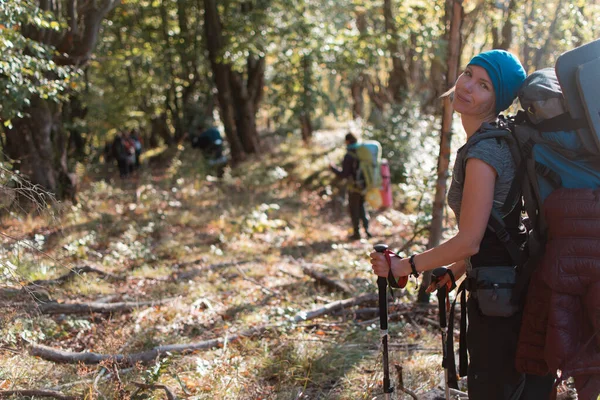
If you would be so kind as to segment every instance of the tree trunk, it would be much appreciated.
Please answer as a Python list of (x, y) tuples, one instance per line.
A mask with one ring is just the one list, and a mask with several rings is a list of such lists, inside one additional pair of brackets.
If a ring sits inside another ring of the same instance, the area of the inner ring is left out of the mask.
[(62, 116), (63, 114), (63, 122), (68, 124), (69, 138), (67, 148), (67, 153), (70, 157), (74, 157), (78, 161), (84, 161), (86, 141), (80, 131), (76, 126), (77, 120), (83, 120), (87, 114), (87, 108), (81, 102), (78, 96), (75, 95), (70, 98), (68, 102), (63, 105)]
[(166, 113), (163, 112), (160, 116), (156, 116), (151, 119), (151, 134), (150, 147), (158, 147), (158, 138), (162, 138), (165, 145), (170, 146), (173, 142), (173, 138), (170, 133), (167, 122), (167, 118)]
[[(446, 195), (447, 183), (447, 178), (449, 174), (449, 163), (451, 148), (453, 109), (449, 96), (444, 99), (440, 145), (438, 161), (436, 191), (433, 205), (431, 227), (429, 240), (427, 248), (432, 248), (439, 245), (442, 239), (443, 225), (443, 215)], [(447, 0), (452, 2), (451, 14), (446, 18), (450, 21), (450, 27), (448, 36), (449, 40), (446, 81), (447, 87), (453, 87), (457, 78), (459, 68), (461, 45), (462, 47), (460, 32), (464, 16), (464, 12), (462, 4), (462, 0)], [(432, 273), (428, 271), (428, 273), (423, 274), (423, 278), (418, 297), (418, 302), (423, 303), (428, 303), (430, 297), (426, 290)]]
[(54, 103), (34, 97), (31, 102), (31, 106), (24, 111), (25, 117), (13, 120), (13, 127), (5, 130), (6, 138), (6, 154), (12, 159), (16, 161), (13, 169), (18, 170), (32, 182), (60, 198), (70, 189), (64, 186), (68, 174), (66, 162), (66, 143), (60, 122), (60, 108)]
[(363, 93), (364, 89), (362, 76), (359, 76), (352, 81), (350, 88), (353, 101), (352, 110), (353, 119), (364, 118), (364, 102)]
[[(526, 12), (523, 13), (523, 24), (524, 36), (528, 38), (531, 33), (531, 21), (535, 21), (534, 20), (535, 11), (537, 8), (536, 0), (532, 0), (530, 4), (530, 10), (528, 13)], [(525, 40), (523, 44), (522, 53), (522, 64), (527, 72), (531, 64), (531, 58), (530, 56), (531, 48), (528, 40)]]
[(496, 26), (492, 28), (493, 44), (493, 48), (496, 49), (508, 50), (511, 46), (513, 37), (512, 33), (513, 25), (512, 21), (513, 15), (516, 10), (517, 6), (517, 0), (510, 0), (510, 1), (505, 14), (505, 20), (502, 29)]
[(305, 143), (309, 143), (312, 137), (313, 130), (311, 118), (313, 105), (312, 88), (312, 62), (309, 55), (304, 55), (302, 60), (303, 78), (303, 83), (302, 106), (300, 117), (302, 138)]
[(533, 65), (537, 71), (537, 69), (543, 68), (543, 62), (549, 52), (551, 43), (554, 36), (556, 32), (556, 27), (559, 21), (560, 14), (563, 8), (563, 0), (559, 0), (555, 12), (554, 17), (548, 30), (548, 33), (545, 41), (542, 47), (538, 49), (535, 53), (533, 63)]
[(176, 77), (174, 72), (172, 52), (176, 51), (169, 34), (169, 17), (166, 2), (168, 0), (161, 0), (160, 13), (163, 39), (167, 45), (167, 49), (164, 53), (166, 66), (168, 71), (171, 83), (171, 86), (166, 88), (165, 99), (165, 106), (171, 115), (173, 125), (175, 129), (174, 142), (179, 143), (185, 132), (182, 123), (182, 107), (179, 100), (174, 86)]
[(392, 0), (384, 0), (384, 11), (385, 29), (386, 33), (390, 38), (387, 43), (392, 63), (392, 69), (390, 72), (388, 87), (393, 99), (396, 103), (400, 103), (405, 99), (408, 89), (408, 80), (406, 70), (404, 66), (405, 63), (401, 55), (401, 51), (398, 38), (397, 30), (393, 14)]
[[(23, 111), (24, 117), (13, 120), (13, 127), (6, 130), (6, 153), (16, 161), (16, 167), (30, 178), (31, 182), (56, 195), (59, 200), (69, 196), (74, 199), (77, 185), (75, 175), (69, 173), (67, 165), (67, 139), (60, 122), (61, 105), (35, 97), (31, 101), (31, 105)], [(58, 21), (66, 21), (65, 28), (59, 31), (38, 28), (32, 25), (26, 25), (21, 28), (23, 35), (29, 39), (55, 47), (57, 51), (54, 60), (56, 64), (83, 67), (91, 56), (98, 40), (99, 32), (104, 17), (119, 4), (121, 0), (108, 0), (77, 3), (73, 0), (67, 1), (65, 9), (60, 9), (64, 2), (56, 1), (51, 2), (39, 0), (39, 5), (42, 10), (53, 13)]]
[(244, 82), (243, 74), (231, 71), (230, 79), (235, 105), (235, 115), (237, 132), (245, 152), (248, 153), (257, 153), (261, 150), (259, 137), (256, 125), (256, 114), (262, 97), (264, 82), (264, 76), (265, 62), (264, 58), (256, 58), (249, 56), (247, 62), (248, 80)]
[(300, 116), (301, 134), (303, 142), (307, 144), (309, 143), (312, 137), (313, 130), (312, 125), (312, 123), (309, 115), (303, 113)]
[(220, 60), (223, 44), (222, 29), (215, 0), (204, 0), (205, 10), (205, 30), (206, 40), (213, 76), (218, 93), (218, 98), (220, 109), (220, 116), (230, 148), (231, 156), (234, 163), (241, 161), (245, 155), (241, 142), (237, 134), (233, 106), (233, 100), (231, 92), (230, 80), (230, 66), (221, 62)]

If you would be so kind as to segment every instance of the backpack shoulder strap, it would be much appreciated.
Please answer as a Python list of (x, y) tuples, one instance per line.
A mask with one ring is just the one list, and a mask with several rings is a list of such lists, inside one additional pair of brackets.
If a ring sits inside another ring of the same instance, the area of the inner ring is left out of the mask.
[(497, 237), (503, 244), (510, 255), (512, 260), (515, 265), (519, 265), (521, 261), (521, 249), (513, 239), (508, 231), (507, 231), (505, 222), (500, 214), (496, 209), (492, 208), (490, 216), (488, 223), (488, 228), (495, 232)]
[[(450, 310), (447, 328), (446, 342), (445, 345), (446, 347), (445, 352), (446, 356), (443, 367), (448, 370), (448, 383), (450, 387), (458, 389), (458, 376), (462, 377), (467, 375), (468, 361), (466, 336), (467, 334), (467, 312), (466, 287), (467, 277), (457, 289), (456, 296), (453, 302)], [(460, 297), (461, 312), (459, 346), (459, 370), (457, 375), (454, 348), (454, 326), (456, 303)]]
[[(458, 150), (466, 155), (471, 147), (484, 140), (493, 139), (499, 139), (508, 138), (510, 134), (510, 131), (506, 129), (496, 127), (490, 124), (485, 123), (481, 129), (469, 138), (465, 144)], [(464, 175), (466, 172), (466, 163), (467, 161), (466, 157), (463, 160), (463, 166), (462, 170)], [(464, 176), (460, 176), (460, 180), (464, 182)]]

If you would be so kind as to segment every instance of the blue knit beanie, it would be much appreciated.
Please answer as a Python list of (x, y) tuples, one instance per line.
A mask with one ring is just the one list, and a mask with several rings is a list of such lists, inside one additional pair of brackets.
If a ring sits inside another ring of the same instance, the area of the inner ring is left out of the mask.
[(512, 54), (503, 50), (491, 50), (480, 54), (472, 58), (468, 65), (476, 65), (484, 68), (487, 72), (492, 82), (495, 93), (495, 110), (497, 114), (507, 109), (512, 103), (517, 95), (518, 90), (523, 83), (526, 77), (526, 73), (519, 60)]

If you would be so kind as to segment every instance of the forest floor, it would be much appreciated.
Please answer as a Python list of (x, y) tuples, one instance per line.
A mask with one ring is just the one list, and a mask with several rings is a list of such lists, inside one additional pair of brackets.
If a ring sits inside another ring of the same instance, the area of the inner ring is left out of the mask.
[[(367, 256), (376, 242), (409, 252), (423, 250), (427, 238), (413, 235), (415, 217), (393, 209), (371, 213), (372, 240), (348, 241), (350, 223), (337, 185), (327, 168), (329, 160), (342, 161), (344, 130), (318, 131), (310, 148), (293, 137), (264, 139), (269, 151), (229, 171), (220, 180), (205, 173), (198, 152), (186, 146), (146, 154), (143, 166), (133, 177), (120, 181), (113, 166), (88, 165), (78, 205), (62, 204), (59, 212), (24, 216), (16, 213), (3, 217), (0, 273), (4, 282), (0, 291), (0, 391), (42, 390), (83, 399), (363, 399), (382, 398), (382, 370), (376, 284)], [(390, 363), (402, 365), (404, 386), (417, 393), (426, 393), (443, 381), (436, 300), (428, 307), (415, 306), (417, 284), (412, 280), (406, 289), (396, 291), (390, 303)], [(412, 398), (396, 390), (396, 398)], [(395, 369), (391, 367), (393, 381), (397, 380)]]

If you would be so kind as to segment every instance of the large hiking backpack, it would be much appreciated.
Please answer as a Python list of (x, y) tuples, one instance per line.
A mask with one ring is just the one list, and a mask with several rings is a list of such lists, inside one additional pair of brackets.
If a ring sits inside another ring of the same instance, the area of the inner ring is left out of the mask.
[(380, 142), (373, 140), (367, 140), (349, 146), (349, 148), (355, 150), (358, 162), (357, 176), (354, 177), (356, 182), (364, 181), (365, 186), (363, 191), (366, 200), (372, 208), (379, 208), (382, 203), (380, 189), (382, 181), (380, 169), (382, 152)]
[[(545, 210), (545, 201), (553, 192), (565, 198), (577, 197), (583, 189), (600, 189), (600, 91), (597, 87), (600, 80), (600, 40), (591, 43), (566, 53), (559, 58), (555, 69), (547, 68), (531, 73), (520, 89), (518, 95), (523, 110), (510, 118), (500, 118), (497, 124), (484, 124), (481, 129), (468, 140), (462, 152), (482, 140), (505, 140), (508, 144), (516, 166), (516, 175), (500, 213), (493, 209), (487, 226), (504, 244), (517, 267), (517, 273), (512, 290), (512, 304), (522, 306), (532, 274), (543, 259), (548, 243), (548, 221), (558, 219), (553, 214), (557, 207)], [(525, 247), (517, 245), (508, 232), (504, 219), (516, 206), (521, 207), (527, 214), (528, 239)], [(590, 206), (580, 207), (577, 224), (589, 219), (588, 225), (598, 218)], [(461, 376), (466, 374), (466, 353), (462, 348), (463, 336), (466, 332), (466, 319), (461, 319)], [(452, 326), (450, 321), (448, 341), (449, 367), (454, 370)], [(600, 258), (596, 258), (585, 265), (589, 269), (600, 271)], [(460, 303), (465, 303), (464, 291)], [(454, 320), (454, 308), (450, 319)], [(594, 202), (600, 202), (598, 196)]]
[[(471, 146), (482, 140), (494, 138), (508, 141), (516, 166), (516, 175), (503, 207), (499, 213), (493, 212), (489, 224), (506, 246), (516, 265), (521, 264), (520, 273), (514, 292), (514, 301), (520, 303), (531, 274), (543, 254), (547, 236), (547, 223), (544, 208), (544, 201), (557, 188), (578, 189), (587, 188), (591, 189), (600, 188), (600, 146), (595, 146), (589, 120), (573, 118), (567, 110), (561, 87), (554, 70), (549, 67), (535, 72), (526, 79), (518, 94), (521, 105), (526, 111), (521, 111), (514, 117), (494, 126), (487, 124), (482, 130), (471, 137), (466, 146)], [(523, 258), (521, 250), (512, 240), (506, 231), (503, 219), (521, 200), (529, 220), (528, 254)]]

